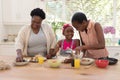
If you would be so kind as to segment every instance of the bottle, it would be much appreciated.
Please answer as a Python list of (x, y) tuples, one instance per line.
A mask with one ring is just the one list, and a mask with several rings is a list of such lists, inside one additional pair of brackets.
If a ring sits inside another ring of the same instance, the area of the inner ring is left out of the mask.
[(79, 54), (76, 54), (74, 51), (73, 53), (73, 60), (71, 62), (71, 66), (75, 68), (80, 68), (80, 61)]
[(120, 40), (119, 38), (118, 45), (120, 45)]

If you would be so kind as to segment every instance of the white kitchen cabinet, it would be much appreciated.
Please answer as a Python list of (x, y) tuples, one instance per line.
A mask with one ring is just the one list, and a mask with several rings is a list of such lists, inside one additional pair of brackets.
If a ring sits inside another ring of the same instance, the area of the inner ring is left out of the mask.
[[(45, 8), (44, 2), (40, 2), (42, 1), (40, 0), (2, 0), (3, 6), (2, 4), (3, 10), (3, 21), (4, 25), (13, 25), (11, 24), (16, 25), (18, 25), (28, 23), (31, 21), (30, 13), (31, 11), (32, 10), (37, 7), (43, 8), (44, 6)], [(40, 4), (42, 3), (42, 7)]]
[(0, 55), (16, 55), (15, 46), (14, 48), (14, 43), (1, 43), (0, 46)]
[(2, 6), (2, 1), (0, 0), (0, 25), (2, 22), (2, 7), (1, 4)]

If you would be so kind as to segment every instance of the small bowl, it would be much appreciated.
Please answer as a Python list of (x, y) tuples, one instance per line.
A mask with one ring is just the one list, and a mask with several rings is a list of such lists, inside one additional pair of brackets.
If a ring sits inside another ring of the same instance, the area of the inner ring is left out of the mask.
[(94, 59), (90, 58), (82, 58), (80, 62), (81, 65), (91, 65), (94, 61)]
[(99, 59), (95, 61), (95, 64), (98, 66), (96, 67), (105, 68), (108, 66), (109, 62), (108, 60), (99, 60)]
[(109, 61), (109, 65), (115, 65), (118, 61), (118, 59), (114, 58), (106, 57), (108, 58), (101, 57), (103, 58), (99, 58), (99, 60), (108, 60)]
[(57, 60), (48, 60), (48, 62), (49, 66), (53, 68), (57, 68), (60, 67), (61, 63), (61, 61)]

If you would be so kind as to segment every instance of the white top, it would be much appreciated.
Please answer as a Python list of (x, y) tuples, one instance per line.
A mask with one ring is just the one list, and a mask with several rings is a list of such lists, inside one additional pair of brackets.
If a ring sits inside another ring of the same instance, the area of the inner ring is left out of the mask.
[[(30, 25), (26, 25), (28, 26), (25, 26), (21, 28), (15, 41), (15, 49), (18, 50), (16, 49), (21, 49), (22, 50), (22, 54), (25, 56), (29, 55), (27, 53), (28, 49), (27, 51), (28, 47), (28, 42), (30, 35), (30, 34), (32, 30)], [(55, 35), (53, 30), (51, 29), (53, 28), (46, 24), (41, 24), (41, 27), (46, 37), (47, 41), (47, 53), (49, 53), (49, 50), (55, 47), (56, 41)]]
[(39, 32), (37, 33), (39, 34), (36, 34), (32, 31), (31, 30), (30, 36), (28, 42), (28, 56), (32, 56), (32, 57), (39, 54), (43, 56), (46, 56), (47, 52), (47, 40), (45, 35), (42, 29), (40, 28)]

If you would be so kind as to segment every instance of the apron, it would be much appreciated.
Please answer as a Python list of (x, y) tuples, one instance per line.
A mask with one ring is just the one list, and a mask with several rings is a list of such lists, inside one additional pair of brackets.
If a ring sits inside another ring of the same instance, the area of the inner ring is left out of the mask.
[(65, 51), (63, 48), (64, 44), (64, 40), (63, 39), (61, 46), (60, 55), (65, 57), (73, 55), (72, 54), (72, 49), (74, 42), (74, 40), (72, 40), (72, 44), (71, 45), (69, 49), (68, 47)]

